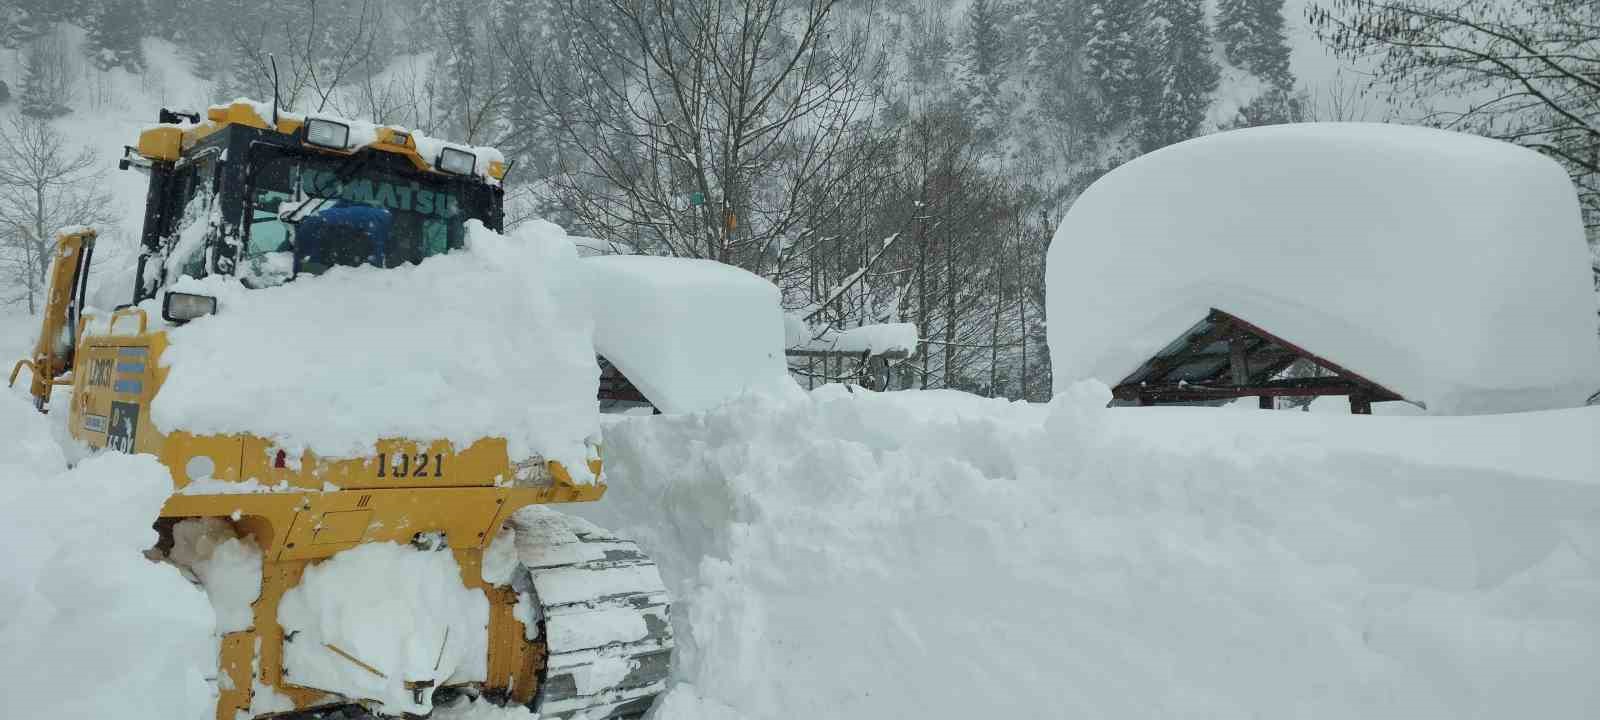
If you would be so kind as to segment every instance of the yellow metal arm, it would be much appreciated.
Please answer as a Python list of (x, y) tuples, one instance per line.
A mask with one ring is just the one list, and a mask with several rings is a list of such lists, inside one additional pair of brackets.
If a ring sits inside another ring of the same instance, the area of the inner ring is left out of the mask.
[(58, 377), (72, 368), (76, 337), (64, 331), (70, 328), (76, 330), (77, 314), (81, 311), (83, 282), (96, 237), (95, 231), (85, 228), (58, 234), (40, 330), (31, 359), (20, 360), (14, 367), (10, 379), (13, 383), (24, 364), (33, 372), (30, 387), (36, 409), (46, 412), (52, 388)]
[(36, 372), (32, 362), (27, 359), (21, 359), (15, 364), (10, 374), (8, 382), (8, 387), (14, 386), (18, 375), (21, 369), (26, 366), (30, 369), (30, 372)]

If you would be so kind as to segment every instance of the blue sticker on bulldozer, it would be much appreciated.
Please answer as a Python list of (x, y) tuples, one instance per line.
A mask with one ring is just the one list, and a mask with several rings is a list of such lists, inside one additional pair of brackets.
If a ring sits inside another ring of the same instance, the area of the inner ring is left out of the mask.
[(113, 401), (111, 406), (106, 448), (127, 453), (134, 452), (137, 427), (140, 413), (139, 404)]

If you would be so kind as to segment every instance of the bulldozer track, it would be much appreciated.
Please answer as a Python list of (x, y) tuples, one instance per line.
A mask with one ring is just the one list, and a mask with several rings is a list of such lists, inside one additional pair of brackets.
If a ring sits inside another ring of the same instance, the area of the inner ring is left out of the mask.
[(543, 718), (565, 719), (580, 715), (590, 720), (637, 717), (647, 712), (655, 697), (664, 690), (674, 644), (670, 622), (668, 597), (656, 566), (632, 541), (622, 539), (585, 521), (539, 506), (524, 509), (513, 520), (520, 568), (512, 587), (534, 599), (539, 612), (536, 622), (548, 649), (545, 672), (531, 708)]

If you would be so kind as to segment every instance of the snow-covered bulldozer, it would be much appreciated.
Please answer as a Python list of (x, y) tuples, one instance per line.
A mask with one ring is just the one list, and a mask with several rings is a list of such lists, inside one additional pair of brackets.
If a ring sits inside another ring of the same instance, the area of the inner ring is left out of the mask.
[[(205, 117), (162, 112), (161, 124), (144, 131), (121, 164), (149, 172), (147, 204), (131, 301), (111, 312), (86, 313), (94, 230), (64, 229), (58, 239), (43, 328), (30, 365), (36, 405), (48, 411), (53, 385), (71, 385), (68, 425), (73, 436), (92, 448), (155, 455), (170, 471), (175, 489), (155, 523), (161, 539), (150, 555), (176, 564), (209, 594), (219, 614), (216, 718), (422, 716), (447, 697), (464, 694), (529, 707), (545, 718), (638, 716), (664, 687), (673, 646), (666, 593), (655, 566), (634, 543), (542, 506), (598, 500), (605, 492), (597, 449), (572, 462), (524, 452), (526, 443), (488, 433), (442, 437), (395, 436), (373, 427), (362, 449), (333, 455), (264, 431), (226, 430), (198, 415), (162, 414), (161, 394), (176, 395), (175, 380), (197, 368), (247, 382), (295, 386), (315, 363), (368, 364), (367, 357), (329, 357), (314, 347), (302, 348), (304, 366), (217, 367), (223, 360), (170, 364), (185, 325), (226, 328), (230, 307), (204, 292), (206, 278), (254, 294), (344, 282), (360, 269), (405, 294), (405, 268), (464, 247), (469, 232), (501, 229), (505, 162), (492, 150), (445, 143), (403, 130), (279, 112), (276, 107), (241, 101), (210, 108)], [(347, 383), (372, 383), (376, 399), (397, 379), (374, 370), (370, 377), (348, 372)], [(384, 352), (401, 351), (418, 338), (398, 337)], [(313, 326), (319, 317), (288, 319)]]

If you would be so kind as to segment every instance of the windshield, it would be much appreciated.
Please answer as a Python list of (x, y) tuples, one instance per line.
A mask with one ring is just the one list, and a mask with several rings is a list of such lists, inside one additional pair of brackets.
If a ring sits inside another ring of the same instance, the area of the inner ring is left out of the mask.
[[(462, 247), (466, 214), (458, 185), (446, 182), (431, 182), (378, 166), (376, 162), (363, 162), (352, 177), (341, 184), (337, 175), (343, 159), (279, 156), (261, 162), (252, 187), (253, 213), (249, 224), (242, 275), (256, 285), (276, 284), (297, 274), (319, 274), (330, 267), (368, 265), (393, 268)], [(298, 223), (286, 223), (279, 214), (297, 208)]]

